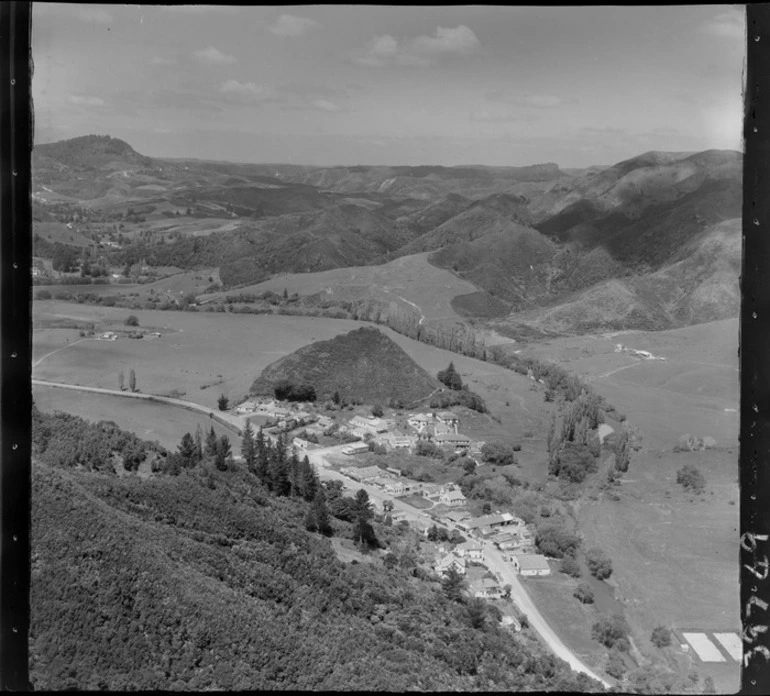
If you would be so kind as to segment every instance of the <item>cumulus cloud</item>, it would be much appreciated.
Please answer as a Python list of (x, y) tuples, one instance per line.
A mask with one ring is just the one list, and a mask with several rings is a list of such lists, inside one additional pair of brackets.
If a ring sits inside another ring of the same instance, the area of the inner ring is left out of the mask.
[(238, 101), (247, 102), (256, 102), (265, 100), (270, 98), (271, 94), (269, 90), (252, 82), (241, 82), (235, 79), (229, 79), (221, 85), (220, 90), (221, 93), (233, 98)]
[(210, 46), (204, 49), (193, 51), (192, 55), (193, 59), (199, 62), (210, 65), (220, 65), (233, 64), (239, 61), (233, 56), (224, 53), (212, 46)]
[(355, 59), (356, 63), (365, 67), (406, 66), (428, 67), (435, 64), (443, 57), (451, 55), (467, 55), (473, 53), (481, 44), (473, 31), (463, 24), (453, 28), (437, 27), (434, 36), (421, 35), (411, 39), (398, 39), (388, 34), (375, 37), (369, 42), (364, 53)]
[(744, 40), (746, 28), (745, 10), (741, 10), (733, 9), (716, 15), (702, 25), (702, 32), (710, 35), (722, 38)]
[(318, 22), (311, 19), (289, 14), (282, 14), (277, 19), (270, 27), (270, 32), (277, 36), (295, 38), (300, 37), (320, 26)]
[(100, 107), (105, 105), (105, 101), (98, 97), (83, 95), (70, 95), (66, 98), (68, 103), (79, 106), (95, 106)]
[(95, 7), (83, 6), (78, 9), (78, 16), (82, 21), (100, 24), (110, 24), (113, 20), (113, 16), (107, 9), (100, 7)]

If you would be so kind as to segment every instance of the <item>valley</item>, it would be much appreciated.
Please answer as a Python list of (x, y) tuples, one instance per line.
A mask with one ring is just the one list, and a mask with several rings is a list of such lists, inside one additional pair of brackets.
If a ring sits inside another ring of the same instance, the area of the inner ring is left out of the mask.
[[(455, 487), (468, 514), (520, 514), (535, 531), (535, 549), (547, 557), (548, 577), (514, 578), (517, 590), (504, 607), (521, 619), (521, 605), (537, 607), (536, 632), (604, 682), (624, 686), (656, 669), (681, 688), (693, 672), (727, 692), (737, 686), (738, 664), (697, 662), (677, 644), (661, 649), (649, 643), (652, 630), (663, 625), (675, 631), (736, 631), (739, 624), (735, 546), (738, 522), (737, 457), (738, 414), (737, 321), (740, 250), (740, 155), (734, 152), (648, 153), (612, 166), (568, 171), (555, 167), (298, 167), (146, 158), (120, 140), (92, 136), (36, 148), (33, 395), (41, 413), (68, 412), (94, 422), (106, 420), (171, 452), (198, 426), (232, 442), (234, 471), (243, 465), (242, 438), (204, 414), (138, 398), (119, 398), (131, 373), (137, 393), (187, 402), (245, 426), (250, 399), (279, 399), (279, 390), (313, 388), (313, 398), (304, 403), (311, 424), (281, 425), (277, 416), (253, 420), (275, 443), (283, 432), (297, 454), (304, 447), (323, 480), (348, 481), (339, 463), (403, 465), (421, 483)], [(425, 521), (459, 530), (440, 507), (421, 513), (420, 501), (361, 484), (378, 507), (378, 534), (385, 535), (386, 502), (392, 498), (426, 554), (439, 553), (439, 544), (425, 541)], [(379, 408), (391, 437), (350, 435), (361, 451), (348, 453), (329, 443)], [(610, 649), (592, 637), (592, 623), (617, 612), (629, 623), (628, 649)], [(439, 428), (424, 437), (407, 424), (420, 411), (437, 417), (443, 408), (459, 418), (458, 440)], [(571, 552), (596, 598), (587, 605), (572, 595), (579, 582), (562, 567)], [(590, 578), (586, 558), (596, 546), (613, 561), (610, 577)], [(677, 481), (685, 464), (695, 467), (706, 481), (696, 492)], [(491, 540), (486, 567), (514, 573)], [(545, 539), (555, 530), (578, 545), (566, 555)], [(109, 390), (112, 394), (45, 387), (45, 382)], [(168, 474), (144, 466), (140, 475), (159, 484)], [(452, 365), (462, 389), (437, 380)], [(385, 548), (361, 556), (368, 563), (384, 564)], [(630, 454), (623, 470), (620, 464), (623, 437)]]

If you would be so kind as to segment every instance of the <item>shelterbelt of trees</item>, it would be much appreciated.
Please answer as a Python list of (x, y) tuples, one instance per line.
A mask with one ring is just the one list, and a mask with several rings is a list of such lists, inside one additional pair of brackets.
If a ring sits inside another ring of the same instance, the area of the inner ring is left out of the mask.
[[(375, 516), (365, 495), (343, 497), (338, 487), (320, 485), (313, 471), (287, 453), (282, 443), (270, 446), (256, 434), (245, 437), (244, 464), (234, 464), (230, 456), (218, 457), (217, 438), (185, 436), (176, 453), (165, 452), (109, 424), (93, 424), (71, 416), (34, 413), (30, 664), (35, 689), (184, 690), (222, 689), (407, 690), (484, 690), (593, 691), (602, 687), (545, 651), (528, 628), (516, 636), (501, 628), (493, 606), (468, 597), (462, 582), (441, 583), (418, 565), (414, 531)], [(371, 562), (345, 563), (337, 558), (327, 535), (350, 538)], [(143, 479), (119, 459), (134, 449), (153, 459), (157, 473)]]

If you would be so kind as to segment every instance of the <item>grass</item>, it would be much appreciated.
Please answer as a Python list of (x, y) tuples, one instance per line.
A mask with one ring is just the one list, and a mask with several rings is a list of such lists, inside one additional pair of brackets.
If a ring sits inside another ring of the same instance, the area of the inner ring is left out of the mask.
[(201, 415), (165, 404), (156, 404), (136, 399), (123, 399), (113, 396), (34, 386), (33, 391), (33, 400), (40, 410), (45, 412), (64, 411), (91, 421), (108, 420), (114, 421), (119, 427), (134, 433), (140, 438), (158, 442), (165, 447), (175, 450), (185, 432), (195, 433), (196, 427), (199, 423), (205, 435), (212, 424), (218, 436), (227, 435), (233, 447), (233, 453), (238, 454), (240, 450), (240, 439), (233, 432)]
[[(613, 560), (614, 573), (610, 581), (614, 585), (616, 596), (624, 600), (626, 613), (641, 651), (651, 654), (649, 637), (653, 628), (661, 624), (675, 627), (740, 630), (738, 586), (738, 537), (739, 515), (737, 506), (728, 503), (738, 497), (736, 455), (728, 451), (707, 451), (690, 453), (641, 453), (634, 458), (621, 486), (617, 491), (620, 501), (604, 498), (583, 504), (578, 517), (586, 546), (600, 546)], [(703, 495), (691, 496), (676, 484), (676, 470), (688, 462), (696, 465), (706, 476), (707, 488)], [(725, 665), (723, 672), (727, 680), (737, 675), (737, 664)]]
[(397, 498), (398, 500), (407, 504), (420, 510), (427, 509), (432, 507), (432, 502), (427, 500), (425, 497), (418, 495), (413, 494), (411, 495)]
[(450, 272), (431, 265), (426, 260), (426, 253), (402, 257), (383, 265), (342, 268), (314, 273), (290, 274), (279, 275), (262, 283), (242, 288), (238, 292), (259, 293), (269, 290), (281, 294), (285, 287), (291, 295), (294, 291), (304, 296), (322, 291), (331, 299), (352, 300), (362, 298), (373, 298), (395, 302), (407, 306), (417, 305), (427, 320), (439, 320), (453, 321), (460, 320), (462, 316), (453, 309), (451, 301), (454, 296), (472, 293), (477, 290), (473, 285), (456, 277)]

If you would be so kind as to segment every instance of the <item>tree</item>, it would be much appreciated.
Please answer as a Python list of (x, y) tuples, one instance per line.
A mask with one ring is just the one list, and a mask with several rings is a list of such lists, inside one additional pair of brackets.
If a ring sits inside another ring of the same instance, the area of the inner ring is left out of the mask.
[(437, 375), (437, 379), (446, 386), (452, 390), (459, 391), (463, 386), (461, 377), (456, 371), (452, 361), (450, 363), (446, 370), (440, 371)]
[(671, 632), (666, 626), (659, 625), (652, 630), (651, 641), (656, 647), (661, 648), (669, 646), (672, 641)]
[(441, 457), (441, 452), (440, 448), (430, 441), (426, 440), (419, 440), (415, 446), (414, 453), (419, 456), (434, 457)]
[(136, 377), (134, 369), (132, 368), (129, 373), (129, 387), (131, 391), (132, 392), (136, 391)]
[(312, 508), (314, 515), (317, 531), (322, 534), (328, 536), (332, 535), (332, 528), (329, 514), (326, 503), (326, 497), (323, 486), (319, 486), (314, 497), (312, 504)]
[(613, 571), (611, 559), (601, 548), (594, 547), (587, 550), (585, 555), (587, 564), (590, 572), (593, 576), (600, 580), (604, 580), (610, 577)]
[(592, 625), (592, 638), (609, 648), (616, 646), (622, 650), (629, 649), (628, 638), (630, 629), (624, 617), (620, 614), (614, 614), (610, 617), (605, 616)]
[(222, 393), (217, 400), (217, 404), (220, 411), (226, 411), (229, 406), (229, 399)]
[(127, 278), (129, 278), (130, 277), (132, 264), (127, 262), (123, 270), (123, 276)]
[(194, 440), (196, 452), (196, 462), (200, 462), (203, 457), (202, 430), (199, 422), (196, 426)]
[(251, 473), (254, 473), (256, 461), (256, 454), (253, 430), (250, 421), (246, 419), (246, 423), (242, 432), (241, 456), (243, 457), (244, 462)]
[(463, 469), (467, 475), (471, 475), (475, 472), (476, 466), (476, 462), (471, 458), (466, 458), (463, 464)]
[(703, 689), (703, 694), (715, 694), (716, 691), (713, 679), (710, 675), (704, 680)]
[(192, 435), (188, 432), (184, 434), (178, 447), (179, 454), (184, 460), (186, 466), (190, 466), (194, 465), (196, 456), (196, 446)]
[(617, 650), (612, 649), (609, 653), (605, 669), (608, 675), (616, 679), (621, 679), (627, 670), (622, 654)]
[(129, 315), (125, 320), (125, 322), (124, 322), (126, 326), (135, 326), (133, 327), (139, 326), (139, 321), (137, 316), (135, 315)]
[(579, 537), (569, 531), (564, 525), (557, 522), (550, 522), (541, 526), (537, 529), (535, 541), (536, 545), (542, 554), (553, 557), (561, 558), (567, 555), (574, 556), (581, 542)]
[(356, 538), (361, 549), (364, 550), (373, 545), (374, 537), (373, 530), (369, 522), (373, 516), (371, 504), (368, 494), (364, 489), (359, 489), (354, 498), (355, 510), (354, 533)]
[(206, 437), (205, 446), (205, 454), (209, 456), (215, 456), (217, 452), (218, 444), (218, 439), (216, 434), (212, 425)]
[(463, 595), (465, 588), (465, 582), (463, 576), (452, 565), (446, 572), (442, 580), (442, 588), (445, 595), (450, 601), (459, 602), (463, 602)]
[(118, 381), (120, 390), (123, 391), (125, 387), (124, 380), (124, 374), (122, 370), (121, 370), (118, 375)]
[(565, 574), (575, 578), (579, 578), (582, 575), (580, 566), (574, 558), (570, 556), (567, 556), (562, 559), (560, 566), (560, 571)]
[(485, 461), (502, 466), (516, 464), (515, 454), (512, 446), (508, 444), (500, 442), (489, 442), (484, 444), (480, 451)]
[(335, 390), (334, 395), (333, 393), (332, 399), (333, 403), (338, 406), (341, 405), (342, 400), (341, 399), (339, 392)]
[(284, 288), (283, 293), (283, 298), (284, 300), (288, 299), (288, 293), (287, 288)]
[(487, 604), (482, 598), (471, 598), (466, 605), (466, 609), (471, 627), (478, 630), (483, 629), (486, 623), (487, 613)]
[(510, 599), (512, 594), (512, 586), (509, 584), (505, 584), (503, 590), (503, 598), (506, 599)]
[(383, 408), (379, 404), (375, 404), (372, 408), (371, 410), (371, 414), (375, 417), (379, 418), (383, 417), (384, 413)]
[(573, 592), (573, 596), (577, 598), (581, 603), (586, 604), (592, 604), (594, 601), (594, 594), (592, 588), (586, 583), (580, 583)]
[(624, 473), (628, 470), (630, 462), (630, 453), (631, 447), (629, 431), (624, 427), (617, 440), (615, 447), (615, 462), (614, 467), (619, 471)]
[(384, 512), (388, 513), (393, 511), (392, 510), (394, 509), (394, 505), (393, 501), (389, 499), (385, 499), (382, 504)]
[(222, 435), (218, 442), (215, 457), (215, 466), (221, 471), (226, 471), (232, 462), (231, 450), (231, 446), (229, 439), (226, 435)]
[(686, 489), (698, 493), (702, 492), (705, 488), (706, 482), (705, 478), (698, 468), (693, 465), (688, 463), (677, 471), (677, 483), (681, 484)]

